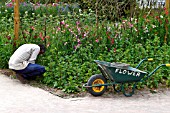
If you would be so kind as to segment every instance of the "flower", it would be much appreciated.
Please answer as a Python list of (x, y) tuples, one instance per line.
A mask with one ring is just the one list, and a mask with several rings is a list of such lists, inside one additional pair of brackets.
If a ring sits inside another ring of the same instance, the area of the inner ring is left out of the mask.
[(13, 7), (13, 3), (9, 3), (8, 2), (7, 7)]
[(60, 22), (61, 25), (65, 25), (65, 22), (63, 21)]
[(11, 40), (11, 36), (7, 36), (7, 39), (10, 40)]
[(57, 27), (57, 31), (60, 31), (62, 29), (59, 27)]
[(80, 39), (77, 39), (78, 44), (82, 44), (81, 43)]
[(114, 48), (113, 52), (114, 50), (114, 54), (116, 52), (116, 48)]
[(94, 41), (98, 43), (99, 41), (99, 39), (97, 39)]
[(122, 22), (124, 25), (127, 21), (128, 20), (123, 20)]
[(70, 26), (67, 24), (65, 24), (65, 28), (68, 28)]
[(152, 24), (152, 28), (155, 28), (157, 26), (153, 25)]
[(80, 23), (78, 20), (76, 23), (77, 27)]
[(168, 12), (167, 8), (164, 8), (165, 13), (168, 17), (169, 12)]
[(65, 42), (64, 45), (67, 45), (68, 42)]
[(107, 27), (107, 31), (111, 32), (109, 31), (111, 31), (111, 27)]
[(80, 44), (78, 44), (75, 46), (74, 47), (75, 51), (79, 46), (80, 48)]
[(161, 16), (160, 14), (160, 18), (163, 18), (162, 14)]
[(29, 27), (32, 29), (30, 30), (35, 30), (35, 27), (33, 26)]
[(132, 24), (129, 22), (128, 21), (129, 28), (132, 28), (133, 26), (133, 24)]

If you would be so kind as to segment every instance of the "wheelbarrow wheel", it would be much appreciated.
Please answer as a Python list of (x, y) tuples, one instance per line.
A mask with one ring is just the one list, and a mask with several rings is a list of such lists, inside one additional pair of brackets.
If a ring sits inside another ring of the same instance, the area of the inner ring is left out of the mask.
[(87, 83), (87, 86), (91, 86), (93, 87), (88, 87), (88, 89), (89, 93), (93, 95), (94, 96), (99, 96), (103, 95), (107, 88), (107, 86), (106, 85), (102, 86), (93, 86), (95, 85), (99, 85), (106, 84), (106, 80), (105, 77), (100, 74), (96, 74), (98, 75), (94, 75), (90, 77)]

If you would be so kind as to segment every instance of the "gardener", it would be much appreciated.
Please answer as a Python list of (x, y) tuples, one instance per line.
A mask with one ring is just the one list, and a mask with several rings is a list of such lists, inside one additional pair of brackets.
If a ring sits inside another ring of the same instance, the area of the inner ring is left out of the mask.
[(35, 77), (39, 75), (43, 75), (41, 74), (45, 73), (45, 67), (37, 64), (35, 64), (35, 61), (37, 57), (39, 54), (43, 54), (45, 51), (45, 46), (41, 44), (38, 45), (34, 44), (25, 44), (21, 46), (14, 52), (14, 54), (10, 57), (9, 64), (9, 68), (16, 72), (16, 76), (20, 81), (20, 82), (24, 84), (27, 83), (29, 78)]

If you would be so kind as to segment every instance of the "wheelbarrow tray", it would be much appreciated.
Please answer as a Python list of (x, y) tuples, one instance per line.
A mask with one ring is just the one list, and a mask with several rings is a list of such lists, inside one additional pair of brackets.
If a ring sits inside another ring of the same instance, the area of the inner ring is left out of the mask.
[(98, 65), (103, 75), (107, 78), (108, 78), (117, 83), (123, 83), (138, 82), (148, 73), (143, 71), (142, 71), (138, 69), (132, 67), (128, 64), (122, 63), (114, 63), (116, 62), (112, 63), (103, 61), (95, 60), (95, 61)]

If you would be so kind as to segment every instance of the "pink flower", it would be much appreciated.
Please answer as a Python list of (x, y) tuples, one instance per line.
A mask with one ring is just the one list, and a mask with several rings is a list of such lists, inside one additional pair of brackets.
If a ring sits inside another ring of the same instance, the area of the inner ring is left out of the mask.
[(60, 31), (62, 29), (59, 27), (58, 26), (57, 31)]
[(8, 5), (7, 3), (7, 7), (13, 7), (13, 3), (9, 3)]
[(79, 46), (80, 48), (80, 44), (78, 44), (75, 46), (74, 47), (75, 51)]
[(128, 21), (129, 28), (132, 28), (133, 26), (133, 24), (132, 24), (129, 22)]
[(29, 27), (32, 29), (30, 30), (35, 30), (35, 27), (33, 26)]
[(80, 23), (78, 20), (76, 23), (77, 27)]
[(86, 37), (88, 33), (86, 31), (83, 35), (83, 37)]
[(80, 39), (77, 39), (78, 42), (80, 42)]
[(97, 39), (94, 41), (98, 43), (99, 41), (99, 39)]
[(12, 2), (15, 2), (15, 0), (12, 0)]
[(72, 29), (69, 29), (70, 32), (72, 32)]
[(67, 24), (66, 23), (65, 28), (68, 28), (70, 26)]
[(77, 27), (78, 32), (81, 33), (81, 28)]
[(61, 25), (65, 25), (65, 22), (63, 21), (60, 22)]

